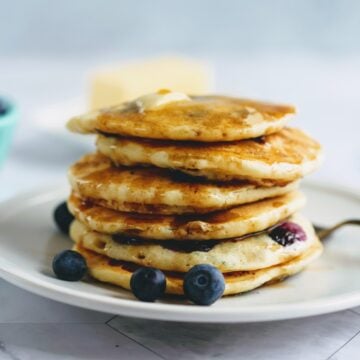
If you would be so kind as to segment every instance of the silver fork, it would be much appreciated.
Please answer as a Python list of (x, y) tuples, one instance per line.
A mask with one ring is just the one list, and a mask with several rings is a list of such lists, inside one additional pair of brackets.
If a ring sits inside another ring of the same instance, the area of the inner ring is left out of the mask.
[(334, 232), (338, 229), (346, 225), (360, 225), (360, 219), (348, 219), (329, 227), (323, 227), (315, 225), (314, 226), (316, 233), (320, 240), (323, 240), (328, 237)]

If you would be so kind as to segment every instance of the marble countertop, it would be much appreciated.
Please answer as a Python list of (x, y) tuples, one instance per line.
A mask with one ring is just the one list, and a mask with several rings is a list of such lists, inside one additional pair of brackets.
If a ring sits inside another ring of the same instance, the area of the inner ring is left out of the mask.
[[(293, 320), (254, 324), (189, 324), (142, 320), (89, 311), (58, 303), (29, 293), (0, 280), (0, 359), (22, 360), (27, 359), (191, 359), (310, 359), (318, 360), (333, 359), (358, 359), (360, 348), (360, 308), (322, 316)], [(360, 181), (360, 143), (358, 139), (360, 131), (358, 85), (360, 81), (360, 62), (356, 59), (349, 60), (297, 59), (244, 59), (236, 62), (224, 61), (215, 63), (219, 80), (217, 85), (218, 91), (298, 103), (301, 110), (297, 123), (311, 132), (325, 145), (327, 160), (321, 170), (315, 177), (322, 180), (352, 187), (358, 190)], [(58, 61), (39, 59), (0, 59), (0, 82), (6, 93), (13, 95), (21, 106), (22, 118), (8, 160), (0, 173), (0, 200), (6, 199), (19, 192), (64, 180), (67, 166), (85, 152), (87, 146), (49, 134), (35, 126), (35, 118), (41, 108), (50, 104), (59, 104), (82, 95), (86, 88), (86, 74), (97, 60)]]

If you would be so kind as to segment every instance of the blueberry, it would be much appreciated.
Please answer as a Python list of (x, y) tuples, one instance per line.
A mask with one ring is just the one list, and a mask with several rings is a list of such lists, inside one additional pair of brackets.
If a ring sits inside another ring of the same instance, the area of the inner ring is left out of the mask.
[(83, 256), (79, 253), (75, 251), (69, 250), (65, 250), (54, 257), (52, 265), (54, 273), (59, 279), (69, 281), (78, 281), (83, 278), (87, 271), (87, 266), (86, 261)]
[(134, 294), (139, 300), (147, 302), (153, 302), (157, 299), (161, 297), (165, 293), (166, 285), (166, 278), (164, 274), (161, 270), (152, 268), (143, 267), (136, 270), (132, 275), (130, 282), (130, 287)]
[(0, 116), (5, 115), (8, 111), (9, 109), (6, 103), (0, 99)]
[(71, 224), (74, 219), (74, 217), (69, 211), (66, 202), (63, 202), (57, 206), (54, 212), (54, 220), (57, 226), (61, 232), (68, 235), (69, 233), (69, 229)]
[(272, 239), (283, 246), (293, 245), (296, 241), (305, 241), (307, 238), (306, 234), (302, 228), (302, 227), (295, 223), (291, 222), (285, 222), (280, 225), (274, 228), (269, 234)]
[(185, 296), (194, 303), (200, 305), (211, 305), (216, 301), (223, 295), (225, 288), (225, 282), (223, 274), (219, 270), (213, 266), (208, 264), (201, 264), (193, 267), (185, 274), (183, 286)]

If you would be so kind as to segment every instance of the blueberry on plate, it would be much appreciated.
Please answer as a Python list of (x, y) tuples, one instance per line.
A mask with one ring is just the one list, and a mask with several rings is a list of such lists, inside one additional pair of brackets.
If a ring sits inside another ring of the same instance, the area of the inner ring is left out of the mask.
[(185, 296), (191, 301), (196, 304), (201, 305), (211, 305), (216, 301), (223, 295), (225, 288), (225, 280), (223, 274), (215, 267), (211, 265), (207, 264), (201, 264), (193, 267), (187, 272), (184, 278), (183, 288)]
[(130, 282), (130, 286), (133, 293), (139, 300), (147, 302), (153, 302), (159, 298), (164, 295), (166, 287), (166, 278), (164, 274), (161, 270), (153, 268), (144, 267), (136, 270), (132, 275)]
[(71, 250), (65, 250), (54, 257), (52, 265), (54, 273), (59, 279), (69, 281), (78, 281), (82, 279), (85, 275), (87, 271), (87, 266), (86, 261), (83, 256), (79, 253), (75, 251)]
[(0, 99), (0, 116), (2, 116), (6, 114), (9, 110), (8, 106), (4, 101)]
[(67, 235), (69, 234), (69, 229), (71, 224), (74, 219), (74, 217), (69, 211), (66, 202), (63, 202), (57, 206), (54, 212), (54, 220), (57, 226), (61, 232)]
[(285, 222), (270, 231), (269, 236), (275, 241), (279, 244), (283, 246), (288, 246), (293, 244), (297, 241), (305, 241), (307, 238), (306, 234), (300, 225), (292, 222)]

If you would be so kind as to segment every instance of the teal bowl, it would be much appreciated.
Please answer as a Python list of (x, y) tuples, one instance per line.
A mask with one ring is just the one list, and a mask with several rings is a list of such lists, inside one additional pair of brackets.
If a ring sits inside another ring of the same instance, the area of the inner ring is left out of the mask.
[(0, 168), (2, 165), (6, 157), (13, 135), (15, 127), (19, 118), (19, 114), (18, 109), (14, 104), (14, 103), (8, 100), (1, 98), (1, 103), (5, 104), (6, 112), (0, 116)]

